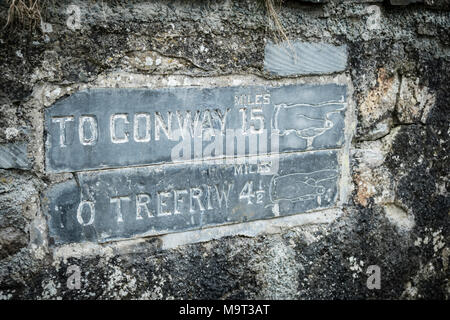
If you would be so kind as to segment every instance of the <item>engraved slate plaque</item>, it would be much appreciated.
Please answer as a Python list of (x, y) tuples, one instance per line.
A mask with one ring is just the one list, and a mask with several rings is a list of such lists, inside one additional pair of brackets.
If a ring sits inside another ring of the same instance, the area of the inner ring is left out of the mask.
[(42, 196), (43, 209), (48, 218), (50, 236), (56, 244), (88, 241), (99, 242), (200, 229), (205, 227), (285, 216), (308, 211), (336, 206), (340, 173), (336, 150), (326, 150), (296, 154), (294, 153), (249, 158), (210, 161), (200, 161), (189, 164), (177, 164), (95, 171), (77, 173), (77, 179), (55, 185)]
[(276, 87), (257, 86), (253, 87), (192, 88), (142, 89), (93, 89), (76, 93), (69, 97), (61, 100), (45, 110), (46, 154), (46, 171), (51, 172), (66, 172), (181, 162), (188, 160), (211, 159), (236, 156), (279, 153), (340, 148), (344, 140), (344, 117), (346, 106), (346, 86), (334, 84), (317, 85), (291, 85)]

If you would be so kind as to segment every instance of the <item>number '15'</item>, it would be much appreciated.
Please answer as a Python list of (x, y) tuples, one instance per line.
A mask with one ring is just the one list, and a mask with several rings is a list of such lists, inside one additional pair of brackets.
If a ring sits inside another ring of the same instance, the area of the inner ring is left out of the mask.
[(250, 118), (248, 121), (247, 116), (247, 108), (240, 108), (239, 111), (242, 115), (242, 128), (243, 134), (248, 134), (250, 131), (250, 134), (259, 134), (263, 133), (265, 126), (264, 128), (265, 119), (262, 112), (262, 108), (260, 107), (252, 107), (250, 110)]

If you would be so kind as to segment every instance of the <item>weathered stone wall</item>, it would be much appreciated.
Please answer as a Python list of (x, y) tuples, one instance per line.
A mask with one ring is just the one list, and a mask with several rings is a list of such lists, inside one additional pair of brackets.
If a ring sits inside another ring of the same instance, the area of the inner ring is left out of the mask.
[[(264, 70), (265, 46), (270, 41), (278, 41), (279, 33), (261, 0), (183, 1), (48, 1), (41, 11), (43, 23), (32, 28), (15, 20), (0, 32), (0, 201), (0, 298), (57, 299), (167, 299), (192, 298), (221, 299), (244, 298), (296, 299), (369, 298), (410, 299), (430, 298), (449, 299), (449, 193), (450, 9), (448, 1), (379, 1), (374, 0), (284, 1), (277, 11), (288, 39), (347, 46), (348, 62), (345, 71), (329, 75), (276, 76)], [(41, 194), (57, 182), (75, 179), (71, 173), (48, 174), (44, 165), (44, 110), (59, 99), (85, 88), (205, 86), (330, 82), (344, 80), (351, 90), (350, 100), (355, 109), (349, 148), (351, 181), (347, 182), (348, 198), (326, 219), (299, 224), (271, 225), (257, 231), (232, 229), (213, 238), (164, 236), (97, 244), (87, 243), (56, 246), (49, 239), (46, 218), (42, 211)], [(380, 266), (381, 288), (369, 289), (367, 269), (372, 265)], [(66, 286), (75, 266), (80, 269), (81, 289)], [(0, 25), (7, 23), (8, 3), (1, 2)]]

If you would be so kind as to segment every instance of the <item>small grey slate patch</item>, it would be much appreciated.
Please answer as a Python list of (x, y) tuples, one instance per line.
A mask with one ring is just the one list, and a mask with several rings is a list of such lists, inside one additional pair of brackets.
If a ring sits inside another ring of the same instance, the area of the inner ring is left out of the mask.
[(5, 169), (9, 169), (13, 168), (20, 169), (30, 169), (31, 165), (30, 161), (27, 155), (27, 144), (24, 142), (20, 142), (16, 143), (11, 143), (0, 145), (0, 168)]
[(43, 195), (42, 202), (43, 208), (48, 218), (50, 236), (56, 244), (89, 241), (100, 242), (192, 230), (212, 226), (290, 215), (322, 208), (329, 208), (336, 204), (338, 192), (339, 168), (337, 157), (338, 151), (330, 150), (293, 154), (274, 155), (262, 157), (232, 159), (228, 163), (221, 161), (212, 161), (120, 169), (83, 172), (77, 174), (79, 185), (74, 181), (65, 182), (52, 187)]
[(311, 43), (296, 41), (285, 41), (279, 44), (268, 42), (265, 48), (264, 69), (271, 73), (282, 76), (314, 74), (322, 74), (345, 71), (347, 64), (347, 49), (345, 45), (341, 46), (336, 46), (324, 43)]
[(334, 84), (316, 85), (291, 85), (276, 87), (261, 86), (257, 87), (190, 88), (144, 89), (96, 89), (80, 92), (60, 101), (45, 110), (46, 150), (46, 169), (50, 172), (68, 172), (97, 169), (180, 162), (193, 159), (222, 158), (226, 156), (236, 156), (270, 154), (297, 151), (339, 148), (344, 144), (344, 120), (346, 105), (346, 86)]

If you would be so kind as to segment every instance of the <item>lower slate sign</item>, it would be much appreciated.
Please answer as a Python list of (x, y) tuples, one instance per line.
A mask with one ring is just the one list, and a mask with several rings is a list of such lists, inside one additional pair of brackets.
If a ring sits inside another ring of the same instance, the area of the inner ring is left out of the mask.
[(56, 244), (87, 241), (102, 242), (144, 236), (156, 235), (197, 229), (212, 226), (285, 216), (308, 211), (332, 207), (337, 202), (339, 175), (338, 150), (327, 150), (296, 154), (274, 155), (233, 161), (209, 161), (187, 164), (177, 164), (84, 172), (77, 174), (77, 179), (55, 185), (48, 190), (42, 199), (44, 210), (48, 216), (50, 236)]

